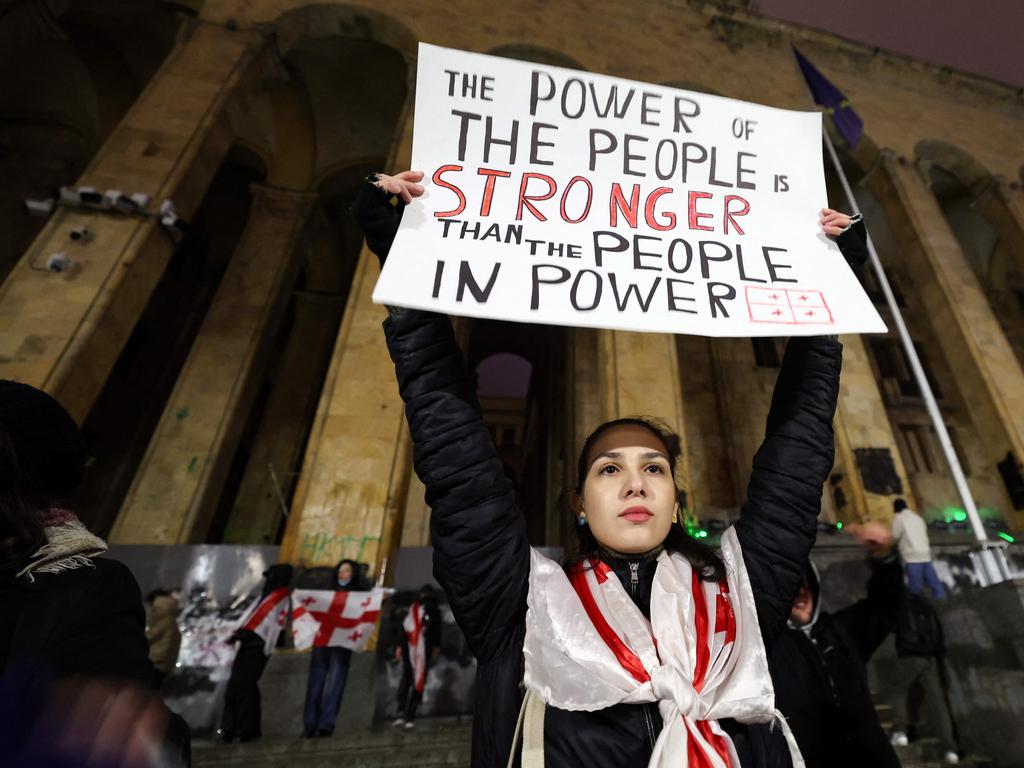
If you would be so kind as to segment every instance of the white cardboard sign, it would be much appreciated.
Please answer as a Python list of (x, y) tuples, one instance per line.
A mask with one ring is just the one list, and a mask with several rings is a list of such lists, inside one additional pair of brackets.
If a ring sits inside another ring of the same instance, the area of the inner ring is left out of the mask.
[(408, 207), (373, 297), (377, 303), (522, 322), (717, 336), (772, 336), (885, 331), (885, 325), (832, 242), (819, 232), (818, 211), (826, 206), (819, 113), (790, 111), (689, 91), (421, 44), (419, 50), (412, 165), (425, 173), (426, 193)]

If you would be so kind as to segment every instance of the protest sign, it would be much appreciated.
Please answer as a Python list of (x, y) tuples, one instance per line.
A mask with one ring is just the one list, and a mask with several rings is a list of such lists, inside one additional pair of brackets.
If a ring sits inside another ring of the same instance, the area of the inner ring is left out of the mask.
[(884, 324), (833, 243), (820, 232), (817, 213), (826, 206), (820, 114), (784, 110), (694, 92), (420, 44), (419, 51), (412, 168), (425, 172), (426, 193), (408, 207), (373, 297), (375, 302), (455, 314), (537, 323), (718, 336), (766, 336), (885, 331)]

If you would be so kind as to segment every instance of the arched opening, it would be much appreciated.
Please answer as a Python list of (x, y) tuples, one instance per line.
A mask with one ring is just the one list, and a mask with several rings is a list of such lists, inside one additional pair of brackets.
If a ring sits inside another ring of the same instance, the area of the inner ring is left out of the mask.
[(477, 375), (477, 392), (484, 420), (508, 475), (515, 487), (517, 501), (526, 518), (529, 541), (536, 546), (560, 546), (563, 541), (563, 529), (567, 528), (568, 518), (560, 504), (562, 494), (571, 481), (567, 473), (576, 457), (567, 455), (565, 405), (568, 401), (565, 380), (567, 328), (531, 325), (490, 320), (475, 320), (469, 332), (467, 358), (469, 368)]
[(988, 300), (991, 307), (1019, 362), (1024, 366), (1024, 275), (1014, 254), (1010, 238), (1021, 236), (1016, 232), (1002, 230), (996, 227), (986, 213), (986, 198), (992, 195), (994, 180), (985, 168), (964, 151), (945, 142), (927, 140), (917, 143), (916, 156), (930, 183), (932, 192)]
[(39, 232), (46, 220), (27, 216), (24, 200), (53, 197), (59, 186), (73, 184), (171, 50), (182, 16), (164, 3), (153, 0), (143, 2), (86, 0), (74, 3), (44, 4), (22, 3), (5, 10), (0, 26), (0, 129), (0, 281), (2, 281)]
[(179, 243), (165, 271), (115, 363), (82, 428), (88, 446), (88, 467), (77, 502), (84, 524), (103, 537), (109, 533), (223, 275), (249, 217), (250, 185), (263, 180), (265, 171), (252, 153), (235, 146), (225, 159), (207, 191), (185, 237)]
[(235, 453), (207, 537), (208, 542), (271, 544), (281, 541), (316, 411), (362, 248), (362, 234), (348, 210), (368, 173), (386, 168), (408, 93), (409, 69), (405, 55), (394, 44), (409, 44), (401, 28), (374, 14), (364, 17), (345, 7), (313, 7), (287, 13), (276, 23), (288, 82), (276, 84), (266, 105), (264, 136), (254, 135), (251, 140), (275, 149), (271, 157), (272, 183), (306, 184), (318, 194), (318, 205), (302, 242), (303, 263), (269, 353), (257, 394)]

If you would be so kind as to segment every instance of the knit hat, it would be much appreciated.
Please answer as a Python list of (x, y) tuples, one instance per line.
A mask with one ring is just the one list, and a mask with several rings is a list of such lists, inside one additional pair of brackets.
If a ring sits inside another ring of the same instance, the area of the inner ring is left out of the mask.
[(74, 493), (82, 481), (85, 459), (85, 448), (83, 439), (77, 425), (68, 413), (53, 397), (29, 385), (9, 380), (0, 380), (0, 432), (7, 433), (17, 464), (18, 478), (39, 494), (49, 500), (62, 499)]

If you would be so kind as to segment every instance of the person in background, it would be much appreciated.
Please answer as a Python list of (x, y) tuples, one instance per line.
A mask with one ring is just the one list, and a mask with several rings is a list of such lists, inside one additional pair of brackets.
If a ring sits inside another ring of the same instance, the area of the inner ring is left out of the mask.
[(0, 629), (0, 710), (13, 716), (0, 717), (0, 754), (5, 764), (36, 766), (87, 757), (96, 764), (143, 766), (186, 765), (190, 763), (190, 733), (183, 719), (167, 710), (156, 691), (158, 677), (149, 658), (142, 598), (138, 584), (126, 565), (102, 556), (108, 546), (81, 523), (69, 503), (83, 479), (86, 447), (76, 424), (64, 408), (46, 393), (22, 383), (0, 379), (0, 605), (4, 606)]
[(429, 667), (440, 653), (441, 629), (440, 613), (434, 590), (431, 584), (424, 584), (417, 598), (411, 605), (403, 623), (405, 641), (397, 648), (404, 668), (398, 692), (398, 717), (392, 724), (397, 727), (403, 726), (407, 729), (413, 728), (417, 709), (422, 699)]
[(178, 601), (170, 592), (164, 589), (155, 589), (146, 596), (145, 602), (151, 605), (148, 624), (146, 628), (146, 637), (149, 644), (149, 658), (157, 672), (161, 686), (175, 669), (181, 642), (181, 636), (177, 621), (180, 608)]
[[(353, 650), (348, 648), (331, 646), (317, 646), (312, 649), (304, 711), (304, 725), (303, 738), (326, 737), (333, 733), (349, 670)], [(370, 588), (362, 582), (358, 562), (346, 559), (339, 562), (336, 569), (336, 591), (358, 591)]]
[(875, 522), (846, 527), (870, 553), (870, 575), (866, 598), (832, 614), (821, 610), (820, 584), (815, 567), (810, 563), (791, 609), (787, 630), (782, 633), (769, 653), (769, 666), (776, 693), (776, 706), (786, 716), (808, 768), (899, 768), (900, 762), (880, 724), (868, 686), (866, 663), (895, 625), (903, 589), (901, 566), (893, 550), (893, 540), (887, 529)]
[(944, 599), (947, 595), (946, 588), (939, 579), (933, 565), (926, 523), (920, 515), (910, 509), (906, 501), (901, 497), (894, 501), (894, 517), (892, 527), (892, 535), (898, 545), (899, 553), (904, 565), (908, 589), (914, 594), (921, 595), (926, 585), (930, 591), (933, 599)]
[(916, 684), (920, 686), (924, 695), (923, 703), (928, 713), (928, 721), (939, 740), (946, 764), (957, 764), (959, 760), (952, 719), (942, 681), (941, 667), (945, 649), (942, 625), (929, 600), (920, 595), (907, 592), (901, 604), (896, 629), (896, 650), (900, 661), (895, 671), (896, 685), (900, 693), (893, 702), (893, 714), (894, 728), (891, 739), (893, 746), (907, 746), (909, 722), (907, 700), (910, 689)]
[(236, 739), (243, 742), (261, 738), (261, 698), (258, 682), (273, 650), (276, 646), (287, 614), (290, 610), (289, 587), (293, 573), (292, 565), (274, 564), (263, 573), (264, 581), (259, 598), (242, 618), (240, 627), (228, 641), (239, 644), (226, 690), (219, 734), (222, 743), (229, 743)]

